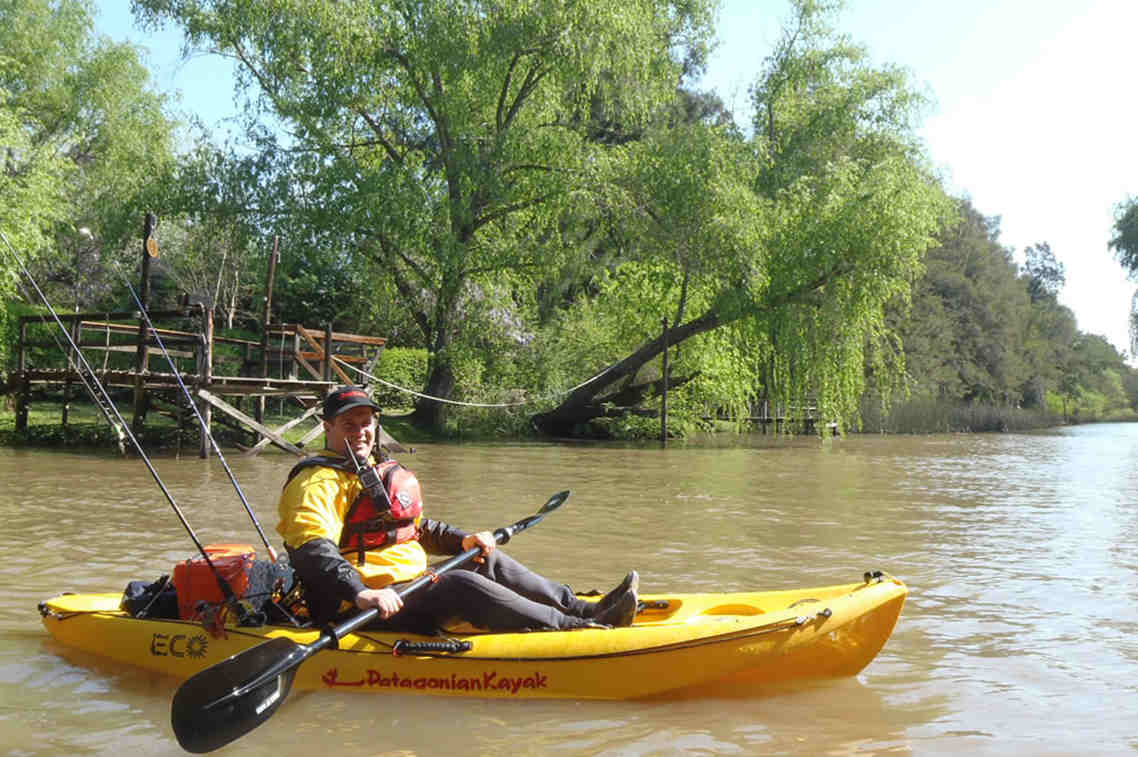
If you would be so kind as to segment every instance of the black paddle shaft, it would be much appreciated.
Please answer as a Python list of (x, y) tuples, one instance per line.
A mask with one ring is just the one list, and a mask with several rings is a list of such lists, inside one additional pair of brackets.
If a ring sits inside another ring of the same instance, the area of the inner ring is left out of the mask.
[[(332, 628), (325, 630), (317, 640), (307, 646), (285, 637), (277, 637), (232, 656), (192, 676), (176, 691), (172, 704), (172, 726), (179, 744), (187, 751), (197, 753), (212, 751), (239, 738), (270, 718), (287, 697), (297, 670), (304, 661), (323, 649), (338, 647), (339, 639), (369, 623), (378, 616), (378, 608), (371, 608)], [(463, 565), (480, 554), (482, 550), (476, 546), (435, 566), (429, 572), (398, 588), (397, 594), (403, 599), (431, 582), (438, 576)], [(565, 502), (571, 492), (566, 490), (553, 495), (538, 512), (493, 532), (497, 544), (505, 544), (516, 534), (534, 525)]]
[[(433, 581), (440, 575), (465, 564), (481, 553), (481, 547), (474, 547), (433, 567), (426, 573), (396, 589), (401, 599), (417, 591)], [(550, 499), (536, 514), (528, 516), (510, 525), (496, 530), (493, 535), (498, 545), (504, 545), (516, 534), (536, 524), (548, 513), (560, 506), (570, 495), (569, 489), (553, 495)], [(330, 645), (334, 646), (339, 639), (371, 622), (378, 614), (378, 608), (371, 608), (335, 627), (310, 646), (323, 648)]]

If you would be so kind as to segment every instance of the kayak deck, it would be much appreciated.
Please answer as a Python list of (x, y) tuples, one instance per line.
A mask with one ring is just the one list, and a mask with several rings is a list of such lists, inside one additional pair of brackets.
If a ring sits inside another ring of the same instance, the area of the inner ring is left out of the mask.
[[(876, 575), (861, 583), (769, 592), (649, 594), (641, 597), (642, 606), (632, 627), (520, 633), (448, 634), (463, 642), (459, 651), (431, 650), (414, 644), (441, 639), (405, 633), (362, 631), (345, 636), (337, 649), (323, 650), (300, 667), (293, 688), (416, 693), (452, 696), (617, 699), (730, 695), (760, 691), (764, 686), (796, 680), (854, 675), (871, 662), (891, 635), (908, 593), (904, 583), (891, 577)], [(183, 679), (267, 639), (284, 636), (299, 644), (312, 643), (320, 631), (282, 626), (227, 627), (223, 637), (216, 637), (192, 621), (134, 618), (119, 610), (121, 594), (65, 594), (40, 603), (44, 626), (63, 645)]]

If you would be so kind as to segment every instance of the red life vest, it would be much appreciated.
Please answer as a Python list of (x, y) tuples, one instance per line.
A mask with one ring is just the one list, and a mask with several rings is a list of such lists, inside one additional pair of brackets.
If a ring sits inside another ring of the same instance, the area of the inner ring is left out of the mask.
[[(359, 474), (364, 487), (349, 508), (345, 517), (339, 545), (342, 555), (356, 553), (358, 564), (364, 564), (366, 551), (414, 540), (418, 534), (417, 520), (422, 512), (421, 486), (413, 473), (392, 459), (371, 467), (364, 467)], [(351, 463), (344, 459), (313, 455), (294, 466), (289, 475), (290, 480), (302, 468), (314, 466), (330, 467), (347, 472), (356, 473)]]

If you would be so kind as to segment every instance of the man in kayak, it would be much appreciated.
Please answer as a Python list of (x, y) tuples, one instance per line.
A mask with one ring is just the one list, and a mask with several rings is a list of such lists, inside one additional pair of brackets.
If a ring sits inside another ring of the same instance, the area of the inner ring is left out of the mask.
[[(327, 623), (342, 611), (345, 602), (362, 610), (377, 608), (386, 628), (429, 632), (456, 618), (487, 630), (556, 629), (629, 626), (637, 609), (638, 575), (633, 570), (619, 585), (594, 604), (577, 598), (568, 586), (549, 581), (502, 552), (490, 531), (469, 534), (443, 522), (423, 517), (419, 484), (413, 475), (376, 449), (379, 407), (359, 387), (343, 386), (329, 395), (322, 406), (327, 449), (294, 467), (280, 497), (278, 532), (283, 536), (292, 566), (303, 585), (310, 614), (317, 624)], [(429, 585), (402, 600), (390, 584), (411, 580), (427, 570), (427, 554), (452, 555), (477, 546), (483, 553), (466, 569), (447, 571)]]

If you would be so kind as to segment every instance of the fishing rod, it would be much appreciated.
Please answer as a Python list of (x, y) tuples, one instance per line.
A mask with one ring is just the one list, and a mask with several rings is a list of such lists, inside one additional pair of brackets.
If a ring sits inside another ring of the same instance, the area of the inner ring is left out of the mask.
[[(0, 234), (9, 252), (65, 336), (75, 355), (77, 363), (81, 364), (98, 390), (97, 395), (84, 378), (84, 384), (93, 394), (105, 413), (111, 413), (117, 420), (116, 429), (129, 439), (201, 555), (215, 577), (227, 602), (238, 608), (240, 616), (245, 613), (228, 582), (216, 567), (199, 539), (137, 438), (118, 410), (105, 387), (99, 379), (46, 296), (4, 232), (0, 229)], [(83, 374), (77, 367), (77, 371), (82, 378)]]
[(179, 371), (135, 290), (116, 264), (115, 269), (123, 280), (156, 342), (170, 367), (174, 377), (186, 398), (200, 425), (202, 433), (209, 441), (231, 482), (239, 498), (268, 552), (271, 561), (275, 563), (277, 559), (277, 553), (270, 543), (258, 519), (243, 492), (217, 442), (211, 433), (207, 424), (191, 394), (182, 379)]

